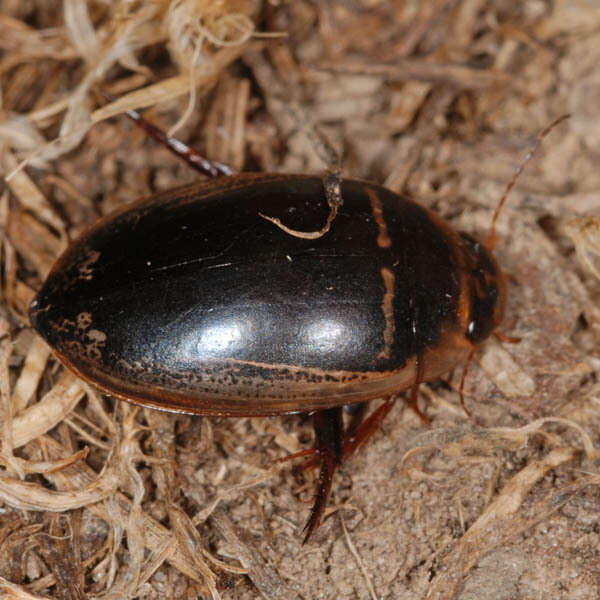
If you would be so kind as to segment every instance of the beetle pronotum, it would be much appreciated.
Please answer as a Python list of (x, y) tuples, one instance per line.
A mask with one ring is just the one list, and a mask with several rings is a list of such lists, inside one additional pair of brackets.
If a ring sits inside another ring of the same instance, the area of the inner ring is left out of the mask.
[[(317, 495), (306, 529), (305, 542), (317, 526), (325, 507), (335, 469), (378, 428), (400, 391), (410, 390), (410, 402), (417, 412), (416, 397), (420, 383), (437, 378), (466, 360), (503, 320), (506, 292), (503, 276), (491, 253), (494, 242), (494, 224), (487, 246), (457, 232), (433, 212), (378, 185), (355, 180), (335, 180), (342, 204), (334, 209), (322, 177), (300, 175), (234, 174), (227, 166), (208, 161), (131, 113), (131, 117), (184, 158), (216, 179), (161, 193), (138, 201), (98, 221), (61, 255), (30, 307), (30, 321), (68, 368), (106, 392), (142, 405), (168, 411), (202, 415), (255, 416), (314, 411), (317, 459), (321, 466)], [(386, 397), (386, 401), (355, 429), (344, 432), (342, 406)], [(494, 221), (529, 154), (516, 172), (495, 212)], [(317, 236), (295, 235), (300, 231), (317, 231)], [(537, 144), (563, 116), (540, 134)]]

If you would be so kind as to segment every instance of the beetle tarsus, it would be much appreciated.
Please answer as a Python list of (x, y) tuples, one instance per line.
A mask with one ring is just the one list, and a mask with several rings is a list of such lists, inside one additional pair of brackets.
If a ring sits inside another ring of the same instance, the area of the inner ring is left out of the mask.
[(510, 336), (499, 331), (494, 331), (493, 334), (500, 342), (504, 343), (513, 344), (517, 344), (521, 342), (521, 338), (520, 337)]
[(319, 477), (319, 483), (315, 500), (310, 517), (303, 530), (305, 534), (302, 544), (306, 544), (318, 526), (325, 509), (330, 492), (334, 473), (338, 464), (334, 455), (330, 452), (325, 452), (321, 459), (321, 467)]

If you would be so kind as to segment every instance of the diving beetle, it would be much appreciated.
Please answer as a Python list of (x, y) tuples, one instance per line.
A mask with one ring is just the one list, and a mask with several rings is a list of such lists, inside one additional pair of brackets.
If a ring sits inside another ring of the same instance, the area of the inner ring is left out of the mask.
[[(420, 383), (438, 378), (466, 360), (502, 321), (506, 299), (506, 282), (492, 254), (493, 232), (487, 246), (453, 229), (435, 213), (380, 186), (362, 181), (332, 178), (337, 202), (333, 208), (331, 177), (250, 173), (234, 174), (224, 165), (209, 162), (130, 111), (129, 116), (180, 156), (210, 175), (230, 175), (164, 192), (140, 200), (98, 221), (66, 249), (56, 262), (30, 307), (30, 321), (64, 365), (99, 389), (126, 400), (159, 410), (208, 416), (262, 416), (313, 412), (316, 437), (314, 461), (321, 464), (317, 495), (306, 528), (305, 543), (319, 523), (327, 501), (335, 469), (375, 431), (392, 406), (397, 393), (411, 389), (411, 404), (417, 411), (416, 396)], [(356, 428), (345, 432), (341, 413), (345, 405), (365, 402), (381, 397), (387, 400)], [(496, 216), (516, 178), (516, 172), (496, 212)]]

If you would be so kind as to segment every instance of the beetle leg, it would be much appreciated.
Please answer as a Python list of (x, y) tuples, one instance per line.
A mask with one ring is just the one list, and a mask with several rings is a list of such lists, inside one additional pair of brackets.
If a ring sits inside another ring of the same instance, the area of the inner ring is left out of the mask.
[(521, 338), (512, 336), (509, 336), (503, 333), (498, 331), (494, 331), (493, 333), (494, 335), (500, 342), (512, 344), (516, 344), (521, 342)]
[(314, 423), (316, 438), (316, 449), (320, 457), (321, 465), (316, 496), (310, 517), (303, 531), (306, 532), (303, 543), (307, 542), (318, 525), (325, 509), (331, 488), (334, 471), (341, 463), (343, 455), (343, 431), (342, 406), (328, 409), (314, 413)]
[(418, 392), (420, 384), (423, 383), (424, 371), (424, 362), (421, 355), (416, 355), (416, 376), (412, 386), (410, 396), (407, 402), (409, 406), (417, 415), (426, 426), (430, 426), (432, 421), (421, 411), (418, 405)]
[(286, 462), (298, 458), (306, 456), (312, 456), (319, 453), (317, 448), (309, 448), (292, 453), (274, 460), (275, 463), (282, 462)]
[(473, 359), (477, 347), (473, 347), (468, 357), (464, 366), (462, 375), (459, 387), (459, 395), (461, 403), (462, 408), (469, 418), (474, 419), (471, 413), (466, 407), (464, 399), (464, 386), (469, 367)]
[(237, 173), (233, 168), (225, 164), (215, 161), (208, 160), (199, 154), (198, 151), (170, 135), (152, 124), (148, 121), (138, 112), (130, 109), (126, 111), (126, 115), (130, 118), (150, 136), (165, 146), (174, 154), (185, 161), (188, 165), (201, 173), (211, 177), (227, 176), (231, 176)]
[(348, 405), (344, 405), (344, 412), (346, 416), (349, 416), (349, 422), (345, 428), (345, 440), (347, 440), (354, 435), (361, 424), (365, 419), (366, 412), (369, 402), (364, 402)]
[(349, 458), (353, 453), (366, 443), (379, 428), (381, 424), (394, 405), (396, 400), (396, 396), (392, 395), (363, 421), (358, 426), (354, 432), (346, 437), (343, 449), (342, 462)]
[[(342, 463), (368, 441), (372, 435), (376, 432), (396, 401), (396, 396), (392, 395), (381, 405), (363, 421), (359, 424), (355, 431), (347, 434), (343, 450)], [(416, 375), (415, 380), (411, 388), (410, 396), (407, 402), (409, 406), (419, 417), (425, 425), (430, 426), (430, 419), (418, 408), (417, 398), (419, 387), (423, 381), (424, 371), (424, 363), (421, 357), (417, 356), (416, 367)]]

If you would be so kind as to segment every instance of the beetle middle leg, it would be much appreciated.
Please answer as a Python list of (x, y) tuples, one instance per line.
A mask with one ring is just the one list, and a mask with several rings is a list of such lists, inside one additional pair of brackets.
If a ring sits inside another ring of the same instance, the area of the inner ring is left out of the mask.
[(357, 426), (355, 430), (345, 435), (342, 457), (342, 463), (346, 460), (372, 437), (377, 432), (383, 421), (387, 416), (396, 402), (397, 396), (392, 395)]

